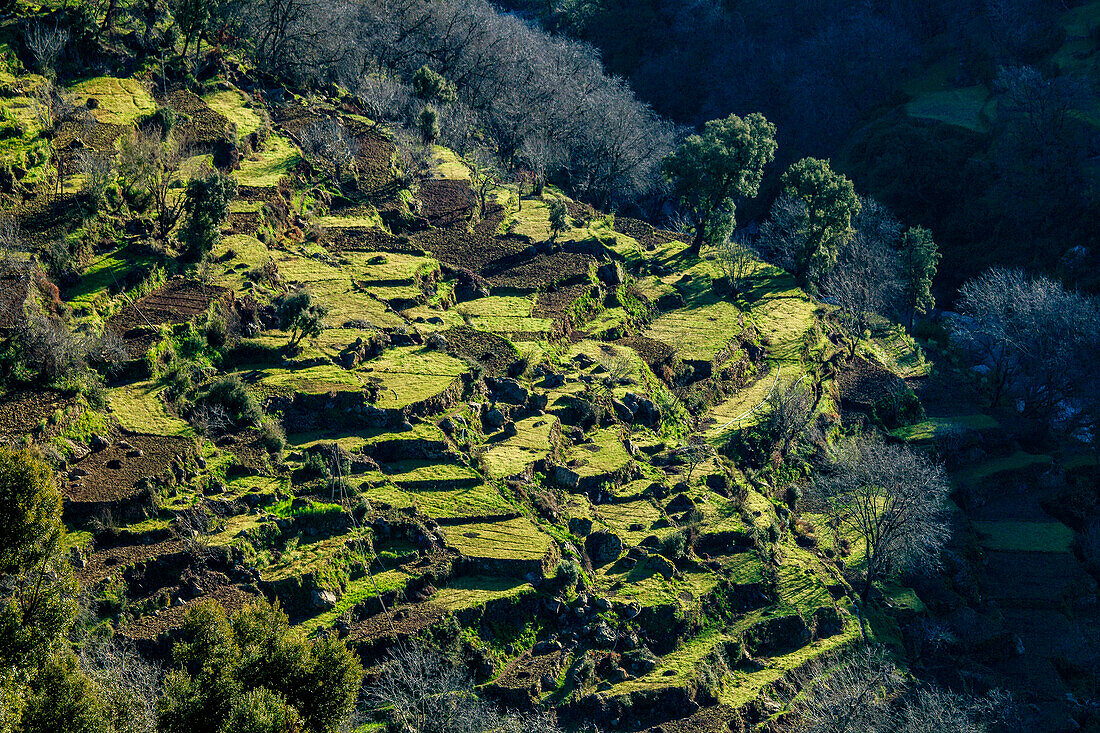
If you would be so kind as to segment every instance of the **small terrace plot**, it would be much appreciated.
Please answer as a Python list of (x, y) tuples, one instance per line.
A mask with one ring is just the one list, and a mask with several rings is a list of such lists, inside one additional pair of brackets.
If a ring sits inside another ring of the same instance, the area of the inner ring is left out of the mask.
[(522, 473), (539, 460), (546, 458), (556, 447), (560, 428), (558, 419), (553, 416), (538, 415), (515, 422), (516, 434), (502, 441), (492, 444), (484, 458), (486, 471), (492, 476), (503, 477)]
[(474, 559), (534, 561), (541, 561), (550, 551), (553, 543), (549, 536), (539, 531), (531, 521), (523, 517), (491, 523), (472, 523), (449, 527), (444, 530), (448, 544), (465, 556)]
[(366, 363), (362, 370), (381, 380), (381, 388), (376, 406), (385, 409), (400, 409), (437, 397), (453, 386), (468, 369), (465, 363), (442, 352), (419, 346), (409, 346), (390, 349), (376, 359)]
[(86, 80), (73, 85), (70, 89), (80, 103), (86, 103), (88, 99), (96, 99), (98, 104), (92, 112), (98, 122), (113, 125), (130, 125), (143, 116), (156, 111), (156, 103), (140, 81), (133, 79), (121, 79), (104, 76)]
[(460, 304), (457, 309), (468, 321), (471, 326), (476, 329), (514, 337), (520, 340), (539, 340), (547, 337), (554, 327), (551, 319), (532, 317), (532, 311), (536, 303), (534, 297), (518, 296), (492, 296), (480, 298)]

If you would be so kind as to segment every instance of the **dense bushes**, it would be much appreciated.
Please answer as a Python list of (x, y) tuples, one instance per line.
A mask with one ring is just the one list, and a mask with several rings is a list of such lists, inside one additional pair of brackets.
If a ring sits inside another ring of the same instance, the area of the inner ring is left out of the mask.
[(323, 733), (334, 730), (353, 710), (363, 672), (360, 662), (335, 637), (308, 640), (289, 626), (287, 616), (276, 606), (260, 601), (228, 617), (220, 604), (203, 602), (187, 612), (182, 638), (172, 650), (176, 667), (167, 676), (158, 716), (158, 730), (162, 733), (273, 733), (296, 730)]

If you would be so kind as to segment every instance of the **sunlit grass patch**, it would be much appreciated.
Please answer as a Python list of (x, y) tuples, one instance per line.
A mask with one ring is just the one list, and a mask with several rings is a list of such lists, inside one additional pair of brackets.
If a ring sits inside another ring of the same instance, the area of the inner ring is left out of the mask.
[(167, 436), (194, 436), (194, 431), (188, 423), (170, 413), (161, 396), (165, 388), (146, 381), (113, 388), (108, 391), (108, 400), (112, 413), (124, 429), (137, 433)]
[(69, 88), (82, 105), (90, 98), (96, 99), (99, 103), (93, 113), (97, 121), (110, 124), (123, 125), (131, 124), (141, 117), (155, 111), (157, 106), (151, 95), (137, 79), (121, 79), (104, 76), (82, 81)]
[(286, 138), (278, 134), (271, 134), (267, 139), (261, 151), (249, 158), (241, 159), (240, 168), (235, 174), (240, 185), (256, 187), (275, 187), (281, 178), (292, 170), (301, 159), (298, 149)]

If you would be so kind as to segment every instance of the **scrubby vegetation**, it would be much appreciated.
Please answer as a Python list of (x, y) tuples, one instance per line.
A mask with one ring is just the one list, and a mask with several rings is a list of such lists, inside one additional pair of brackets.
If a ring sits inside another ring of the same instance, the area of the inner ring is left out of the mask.
[[(1037, 253), (1024, 271), (1016, 242), (1031, 236), (1035, 250), (1087, 229), (1083, 132), (1091, 127), (1092, 3), (1048, 11), (1044, 3), (885, 5), (717, 3), (513, 2), (510, 14), (483, 0), (253, 0), (104, 2), (0, 3), (0, 731), (15, 733), (252, 733), (585, 731), (996, 731), (1095, 728), (1098, 531), (1096, 428), (1100, 340), (1088, 234), (1056, 263)], [(953, 94), (926, 79), (946, 59), (962, 62)], [(1004, 249), (986, 247), (1007, 200), (1021, 202), (1005, 219)], [(927, 159), (876, 146), (904, 133)], [(1036, 237), (1037, 212), (1075, 220)], [(970, 228), (957, 220), (963, 204), (983, 208)], [(962, 18), (992, 23), (989, 43)]]

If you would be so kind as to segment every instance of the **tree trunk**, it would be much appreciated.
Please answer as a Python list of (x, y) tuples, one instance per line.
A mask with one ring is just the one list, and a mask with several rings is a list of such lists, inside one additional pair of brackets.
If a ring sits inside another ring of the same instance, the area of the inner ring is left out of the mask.
[(696, 255), (700, 254), (705, 235), (705, 224), (698, 224), (695, 229), (695, 234), (689, 250), (690, 254)]

